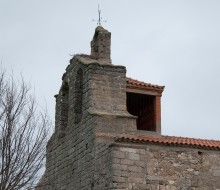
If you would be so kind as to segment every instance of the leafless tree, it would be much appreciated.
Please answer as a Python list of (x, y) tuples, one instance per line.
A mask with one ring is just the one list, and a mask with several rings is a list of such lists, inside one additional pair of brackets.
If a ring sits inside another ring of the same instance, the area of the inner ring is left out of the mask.
[(14, 79), (13, 75), (6, 77), (6, 72), (1, 69), (0, 74), (0, 190), (23, 190), (32, 189), (35, 185), (39, 171), (44, 165), (46, 145), (48, 136), (48, 131), (50, 124), (46, 111), (38, 108), (39, 106), (30, 91), (30, 86), (25, 83), (22, 76), (19, 81)]

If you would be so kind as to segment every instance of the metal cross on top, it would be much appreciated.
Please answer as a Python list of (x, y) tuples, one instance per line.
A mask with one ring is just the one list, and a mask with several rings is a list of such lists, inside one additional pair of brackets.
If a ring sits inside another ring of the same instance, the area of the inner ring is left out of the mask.
[(97, 25), (100, 26), (101, 26), (101, 23), (106, 22), (108, 21), (104, 20), (103, 22), (101, 15), (101, 11), (99, 7), (99, 3), (98, 5), (98, 20), (94, 20), (93, 18), (93, 21), (97, 21)]

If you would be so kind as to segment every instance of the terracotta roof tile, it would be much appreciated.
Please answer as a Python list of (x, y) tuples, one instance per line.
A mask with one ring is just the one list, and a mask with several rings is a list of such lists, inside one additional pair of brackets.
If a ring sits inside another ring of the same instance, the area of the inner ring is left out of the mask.
[(147, 87), (159, 89), (163, 90), (164, 88), (164, 86), (154, 85), (154, 84), (142, 82), (128, 77), (126, 77), (127, 86), (128, 85), (132, 85), (140, 87)]
[(111, 134), (100, 133), (95, 136), (100, 137), (110, 137), (114, 138), (116, 142), (121, 142), (140, 143), (146, 143), (162, 145), (169, 146), (178, 146), (189, 147), (205, 149), (220, 150), (220, 141), (216, 140), (199, 139), (183, 137), (169, 136), (138, 136), (120, 137), (114, 136)]
[(214, 140), (199, 139), (182, 137), (168, 136), (157, 136), (159, 137), (153, 136), (148, 136), (144, 137), (115, 137), (115, 140), (118, 142), (126, 142), (145, 143), (149, 143), (165, 145), (181, 146), (185, 146), (198, 148), (209, 149), (213, 149), (220, 150), (220, 141)]

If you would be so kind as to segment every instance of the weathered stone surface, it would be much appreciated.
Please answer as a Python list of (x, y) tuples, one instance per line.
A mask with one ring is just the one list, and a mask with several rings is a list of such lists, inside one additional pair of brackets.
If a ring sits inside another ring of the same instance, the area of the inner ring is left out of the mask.
[[(83, 57), (78, 55), (71, 60), (71, 64), (67, 67), (66, 72), (63, 77), (63, 83), (59, 93), (56, 97), (56, 116), (55, 131), (48, 143), (47, 148), (46, 171), (38, 186), (38, 190), (58, 190), (63, 189), (68, 190), (72, 189), (76, 190), (87, 189), (110, 189), (113, 185), (112, 174), (121, 176), (120, 170), (111, 170), (112, 161), (110, 155), (110, 149), (108, 143), (102, 143), (96, 140), (96, 134), (100, 132), (112, 133), (113, 134), (119, 133), (123, 134), (130, 133), (137, 130), (135, 124), (135, 118), (128, 113), (126, 109), (126, 92), (125, 67), (106, 64), (92, 63), (88, 63), (82, 62), (80, 58)], [(118, 164), (120, 164), (120, 159), (125, 157), (126, 152), (115, 151), (115, 163), (118, 157)], [(120, 169), (127, 170), (127, 165), (120, 165)], [(132, 155), (136, 160), (137, 155)], [(124, 179), (120, 177), (121, 183)], [(112, 167), (117, 167), (116, 163)]]
[[(127, 112), (126, 89), (126, 68), (122, 66), (116, 66), (111, 64), (110, 53), (110, 33), (102, 28), (98, 27), (91, 44), (92, 48), (91, 52), (91, 56), (83, 55), (77, 55), (72, 58), (62, 78), (62, 84), (58, 95), (55, 96), (56, 100), (55, 131), (48, 143), (47, 147), (46, 164), (46, 170), (38, 185), (37, 190), (220, 190), (220, 152), (179, 147), (165, 146), (127, 142), (117, 142), (113, 140), (115, 136), (147, 135), (149, 131), (137, 130), (136, 121), (136, 117), (131, 115)], [(158, 123), (160, 124), (160, 98), (155, 105), (158, 109), (157, 118)], [(159, 130), (153, 134), (160, 135), (160, 127), (155, 127)], [(106, 134), (101, 137), (98, 134)]]
[(111, 50), (110, 45), (111, 47), (111, 33), (107, 31), (107, 30), (100, 26), (99, 25), (96, 29), (93, 39), (91, 42), (91, 54), (92, 58), (99, 60), (100, 60), (104, 63), (108, 63), (107, 64), (111, 63), (111, 57), (110, 59)]
[[(219, 175), (220, 151), (203, 151), (202, 154), (198, 154), (198, 150), (189, 148), (188, 149), (171, 147), (165, 147), (149, 145), (135, 146), (131, 144), (120, 144), (120, 143), (115, 146), (111, 146), (112, 153), (117, 152), (117, 154), (123, 153), (123, 158), (118, 158), (123, 165), (122, 169), (119, 165), (117, 168), (117, 177), (123, 177), (123, 184), (127, 182), (127, 186), (123, 189), (135, 189), (144, 190), (148, 189), (153, 190), (153, 189), (164, 190), (200, 190), (205, 189), (214, 190), (219, 189), (219, 183), (220, 179)], [(138, 157), (144, 156), (145, 159), (142, 159), (142, 161), (135, 161), (130, 155), (131, 153), (140, 156)], [(122, 183), (115, 178), (114, 171), (115, 167), (112, 168), (114, 180), (116, 184), (115, 189), (119, 189), (116, 185)], [(112, 159), (114, 159), (114, 154), (112, 154)], [(213, 159), (215, 160), (213, 163)]]

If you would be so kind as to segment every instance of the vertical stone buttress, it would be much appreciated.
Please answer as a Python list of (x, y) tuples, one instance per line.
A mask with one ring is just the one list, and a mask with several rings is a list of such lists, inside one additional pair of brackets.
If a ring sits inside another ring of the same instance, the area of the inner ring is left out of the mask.
[(110, 51), (110, 42), (111, 34), (106, 30), (100, 26), (96, 28), (91, 45), (91, 55), (75, 55), (71, 60), (62, 79), (62, 85), (58, 95), (56, 95), (56, 112), (55, 131), (48, 143), (47, 147), (46, 164), (46, 169), (44, 175), (40, 181), (37, 188), (39, 190), (107, 190), (112, 189), (111, 168), (111, 156), (109, 146), (105, 143), (101, 143), (96, 140), (97, 135), (101, 133), (114, 134), (133, 134), (136, 130), (135, 117), (131, 116), (126, 110), (126, 70), (124, 66), (116, 66), (111, 64)]

